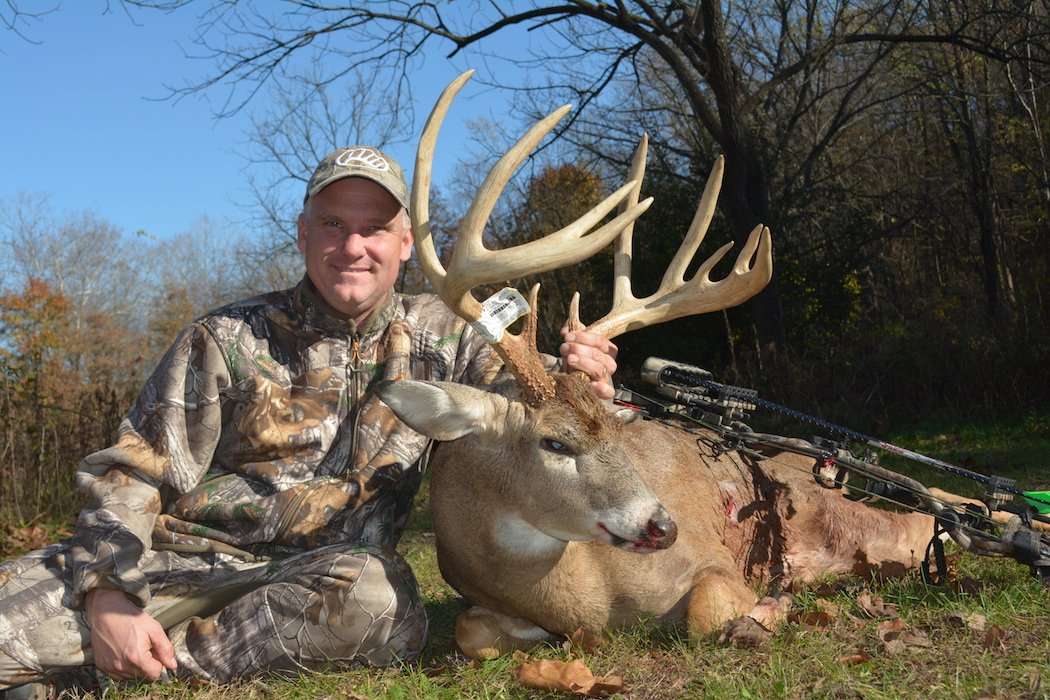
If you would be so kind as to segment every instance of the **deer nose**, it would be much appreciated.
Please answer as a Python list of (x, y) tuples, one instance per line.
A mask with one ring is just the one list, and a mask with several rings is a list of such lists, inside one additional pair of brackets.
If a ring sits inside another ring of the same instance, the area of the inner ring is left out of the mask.
[(652, 545), (658, 548), (666, 548), (671, 546), (675, 542), (678, 532), (677, 526), (668, 513), (661, 508), (648, 522), (646, 528), (646, 532)]

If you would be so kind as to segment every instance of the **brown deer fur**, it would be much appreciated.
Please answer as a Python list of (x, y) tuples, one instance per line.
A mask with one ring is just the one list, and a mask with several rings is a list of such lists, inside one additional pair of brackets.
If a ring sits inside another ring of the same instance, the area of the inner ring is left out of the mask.
[[(773, 600), (760, 601), (752, 589), (758, 584), (812, 579), (828, 573), (897, 574), (918, 565), (933, 528), (928, 516), (887, 512), (851, 502), (813, 482), (811, 460), (788, 452), (759, 460), (732, 452), (717, 456), (707, 442), (715, 436), (642, 420), (625, 423), (591, 394), (584, 379), (556, 374), (557, 397), (534, 408), (514, 401), (496, 404), (494, 395), (455, 385), (427, 385), (459, 404), (491, 407), (472, 417), (453, 441), (440, 445), (433, 456), (430, 497), (441, 573), (475, 607), (457, 623), (457, 640), (468, 655), (486, 656), (532, 645), (549, 634), (570, 634), (580, 628), (592, 634), (648, 619), (660, 623), (686, 622), (692, 635), (710, 634), (738, 616), (750, 615), (775, 625), (778, 607)], [(428, 433), (428, 404), (402, 382), (382, 388), (382, 396), (410, 426)], [(677, 524), (677, 540), (668, 547), (645, 553), (627, 551), (644, 538), (645, 521), (663, 505)], [(617, 523), (614, 532), (627, 541), (613, 547), (594, 524), (602, 519)], [(543, 440), (554, 440), (574, 451), (571, 460), (543, 449)], [(627, 515), (619, 518), (610, 515), (619, 508)]]

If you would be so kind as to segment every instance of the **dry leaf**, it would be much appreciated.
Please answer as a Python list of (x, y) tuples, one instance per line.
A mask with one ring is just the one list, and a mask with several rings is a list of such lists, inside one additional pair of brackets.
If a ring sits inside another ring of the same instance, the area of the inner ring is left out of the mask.
[(909, 629), (902, 634), (899, 638), (905, 645), (909, 647), (928, 648), (933, 646), (932, 642), (929, 638), (928, 634), (923, 630), (919, 629)]
[(800, 611), (792, 613), (789, 617), (789, 621), (809, 628), (822, 628), (827, 627), (833, 622), (833, 618), (827, 613), (822, 611)]
[(568, 642), (570, 650), (574, 647), (586, 653), (592, 652), (602, 644), (604, 640), (601, 636), (585, 630), (582, 628), (577, 628), (572, 634), (568, 636)]
[(881, 596), (874, 596), (868, 591), (864, 589), (857, 597), (856, 602), (863, 612), (873, 618), (885, 617), (894, 618), (898, 618), (898, 609), (896, 605), (885, 603)]
[(864, 652), (859, 651), (855, 653), (838, 657), (837, 662), (842, 665), (855, 665), (867, 662), (867, 661), (871, 660), (871, 656)]
[(986, 631), (984, 636), (983, 647), (989, 649), (1005, 650), (1006, 646), (1005, 641), (1008, 635), (1006, 631), (997, 625), (991, 625)]
[(744, 616), (727, 622), (718, 642), (723, 644), (727, 643), (736, 647), (746, 647), (751, 648), (763, 645), (771, 638), (772, 633), (753, 618)]
[(946, 619), (949, 625), (960, 628), (965, 627), (976, 632), (984, 632), (986, 625), (986, 617), (978, 613), (965, 613), (956, 611), (948, 615)]
[[(38, 524), (24, 527), (7, 527), (5, 549), (11, 551), (24, 551), (40, 549), (48, 545), (51, 539), (46, 529)], [(65, 531), (60, 531), (57, 535), (70, 534)]]
[(539, 689), (566, 692), (588, 697), (602, 697), (623, 691), (624, 685), (622, 676), (611, 676), (596, 678), (587, 666), (580, 660), (565, 662), (550, 660), (538, 660), (524, 663), (517, 669), (517, 679), (527, 687)]
[(903, 653), (906, 651), (906, 647), (902, 641), (898, 639), (892, 639), (883, 642), (883, 650), (890, 655), (898, 655)]
[(876, 633), (886, 652), (890, 654), (896, 654), (904, 652), (909, 648), (921, 647), (923, 648), (933, 646), (925, 631), (909, 628), (901, 619), (897, 618), (880, 622), (876, 628)]
[(822, 612), (828, 615), (832, 620), (837, 619), (840, 613), (840, 609), (838, 605), (832, 601), (824, 599), (816, 599), (814, 602), (817, 608)]
[(857, 628), (862, 628), (866, 626), (868, 621), (852, 614), (848, 612), (844, 616)]
[(792, 613), (789, 617), (789, 621), (808, 627), (815, 628), (822, 628), (830, 626), (839, 616), (841, 612), (839, 606), (830, 600), (822, 599), (816, 599), (814, 602), (817, 611), (797, 611)]

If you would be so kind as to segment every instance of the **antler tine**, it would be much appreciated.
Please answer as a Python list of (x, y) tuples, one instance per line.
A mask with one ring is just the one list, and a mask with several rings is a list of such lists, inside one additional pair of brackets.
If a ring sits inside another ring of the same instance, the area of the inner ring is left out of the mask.
[[(727, 308), (741, 303), (760, 291), (772, 277), (771, 235), (768, 228), (760, 225), (752, 230), (731, 271), (726, 277), (716, 282), (710, 280), (709, 273), (732, 247), (732, 242), (725, 244), (703, 262), (691, 280), (684, 281), (685, 271), (705, 235), (713, 216), (724, 168), (724, 159), (719, 158), (712, 170), (686, 237), (665, 273), (658, 290), (652, 295), (643, 299), (636, 299), (631, 292), (628, 268), (630, 248), (624, 249), (622, 237), (619, 253), (628, 257), (622, 267), (616, 270), (615, 284), (620, 292), (614, 296), (613, 307), (607, 315), (589, 326), (588, 330), (611, 339), (627, 331), (686, 316)], [(635, 175), (636, 161), (630, 174)]]
[(660, 286), (660, 290), (669, 290), (683, 283), (686, 270), (706, 234), (714, 215), (724, 173), (724, 156), (719, 156), (714, 165), (705, 185), (704, 191), (684, 240), (665, 273)]
[(448, 279), (451, 286), (450, 296), (469, 293), (470, 289), (484, 283), (518, 278), (528, 274), (537, 274), (577, 263), (592, 256), (607, 245), (618, 235), (625, 224), (633, 221), (652, 205), (652, 197), (644, 200), (587, 235), (583, 235), (630, 193), (635, 183), (630, 181), (567, 227), (539, 239), (497, 251), (481, 248), (473, 259), (465, 255), (457, 257), (459, 250), (458, 244), (449, 267)]
[(536, 146), (571, 109), (571, 105), (563, 105), (535, 124), (496, 163), (485, 178), (460, 226), (461, 243), (457, 245), (450, 268), (455, 266), (458, 258), (470, 260), (482, 257), (488, 252), (484, 247), (482, 240), (483, 231), (498, 198), (517, 169), (532, 152)]
[(569, 332), (581, 331), (585, 329), (584, 324), (580, 321), (579, 312), (580, 293), (576, 291), (571, 298), (568, 311), (568, 317), (566, 323), (566, 327)]
[(437, 292), (448, 303), (441, 291), (446, 274), (436, 251), (430, 227), (429, 212), (429, 197), (432, 175), (432, 164), (438, 134), (450, 104), (463, 86), (473, 76), (474, 70), (468, 70), (459, 76), (443, 91), (428, 118), (421, 135), (416, 157), (411, 195), (410, 215), (415, 246), (422, 270)]
[[(618, 239), (614, 260), (613, 306), (617, 306), (622, 302), (633, 297), (631, 285), (631, 271), (633, 251), (634, 220), (625, 226)], [(644, 132), (633, 156), (628, 178), (632, 182), (636, 183), (628, 196), (620, 205), (620, 211), (624, 212), (638, 203), (646, 165), (648, 142), (648, 135)]]

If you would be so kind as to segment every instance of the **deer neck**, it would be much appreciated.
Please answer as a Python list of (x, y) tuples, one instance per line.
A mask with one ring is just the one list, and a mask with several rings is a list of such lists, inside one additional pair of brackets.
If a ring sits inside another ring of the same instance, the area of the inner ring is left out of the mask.
[(476, 445), (465, 445), (449, 451), (438, 450), (435, 456), (432, 473), (431, 502), (436, 529), (446, 541), (441, 544), (456, 550), (455, 561), (468, 563), (476, 571), (485, 570), (485, 575), (491, 577), (496, 571), (519, 575), (527, 572), (540, 577), (555, 566), (564, 554), (568, 542), (543, 532), (531, 524), (512, 503), (507, 502), (504, 483), (513, 476), (505, 473), (513, 466), (513, 455), (476, 449)]
[(493, 515), (487, 538), (494, 549), (506, 557), (517, 559), (532, 565), (541, 565), (545, 563), (555, 564), (563, 555), (568, 542), (543, 532), (524, 519), (520, 513), (509, 511)]

